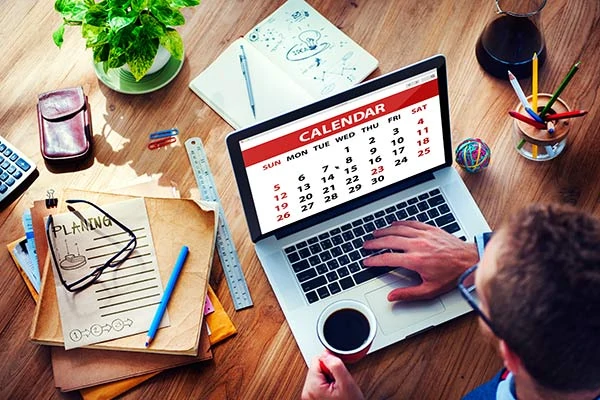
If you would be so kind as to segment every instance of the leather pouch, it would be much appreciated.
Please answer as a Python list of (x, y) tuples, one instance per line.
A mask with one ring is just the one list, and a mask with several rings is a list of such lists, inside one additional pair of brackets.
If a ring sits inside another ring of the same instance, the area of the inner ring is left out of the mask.
[(88, 101), (82, 87), (60, 89), (40, 94), (38, 98), (37, 110), (41, 153), (46, 161), (55, 163), (76, 162), (84, 159), (89, 155), (91, 148), (91, 119)]

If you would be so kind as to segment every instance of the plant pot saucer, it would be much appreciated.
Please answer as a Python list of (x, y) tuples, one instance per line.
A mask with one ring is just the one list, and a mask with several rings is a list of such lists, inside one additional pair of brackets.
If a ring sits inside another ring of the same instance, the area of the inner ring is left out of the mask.
[(155, 91), (165, 86), (175, 78), (183, 66), (183, 60), (178, 60), (172, 57), (165, 66), (157, 72), (149, 75), (144, 76), (141, 80), (136, 82), (132, 74), (120, 68), (110, 69), (105, 73), (103, 69), (102, 62), (94, 63), (94, 67), (97, 77), (108, 87), (118, 92), (126, 94), (143, 94)]

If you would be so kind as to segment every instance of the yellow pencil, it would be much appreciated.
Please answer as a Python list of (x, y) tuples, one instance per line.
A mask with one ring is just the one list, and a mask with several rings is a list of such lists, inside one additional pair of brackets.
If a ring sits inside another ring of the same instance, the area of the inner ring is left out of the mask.
[(532, 76), (532, 108), (535, 113), (539, 112), (538, 111), (538, 60), (537, 53), (534, 52), (532, 63), (532, 69), (533, 67)]
[(533, 143), (531, 147), (532, 153), (532, 157), (535, 159), (537, 159), (538, 155), (538, 146), (534, 144)]

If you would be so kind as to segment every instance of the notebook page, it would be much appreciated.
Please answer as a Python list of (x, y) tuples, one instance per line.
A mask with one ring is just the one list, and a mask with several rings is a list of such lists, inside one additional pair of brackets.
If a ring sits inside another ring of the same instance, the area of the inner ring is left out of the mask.
[(271, 15), (246, 34), (245, 38), (274, 63), (282, 69), (296, 82), (306, 89), (314, 99), (321, 99), (347, 89), (365, 79), (378, 65), (378, 61), (371, 55), (328, 20), (302, 0), (289, 0)]
[[(248, 126), (311, 103), (314, 99), (301, 87), (244, 39), (240, 38), (235, 41), (212, 63), (190, 83), (189, 87), (230, 125), (236, 129)], [(242, 71), (239, 57), (241, 53), (240, 45), (244, 46), (255, 105), (256, 117), (252, 114), (246, 83)]]

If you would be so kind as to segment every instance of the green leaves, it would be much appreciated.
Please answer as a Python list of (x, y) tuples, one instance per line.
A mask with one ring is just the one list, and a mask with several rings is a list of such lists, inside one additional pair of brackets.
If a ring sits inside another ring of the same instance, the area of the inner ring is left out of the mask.
[(85, 1), (81, 0), (57, 0), (55, 3), (55, 10), (61, 14), (65, 22), (72, 24), (81, 23), (88, 9), (88, 6)]
[(165, 35), (160, 36), (160, 45), (166, 48), (173, 57), (178, 60), (183, 60), (183, 49), (184, 51), (183, 41), (180, 35), (177, 31), (173, 29), (169, 29)]
[(53, 40), (56, 45), (56, 46), (61, 47), (63, 42), (64, 42), (64, 28), (65, 28), (64, 24), (61, 24), (57, 30), (53, 32)]
[(169, 1), (171, 9), (172, 8), (178, 8), (176, 9), (187, 7), (195, 6), (200, 4), (200, 0), (173, 0)]
[(185, 19), (183, 15), (179, 10), (171, 8), (165, 4), (160, 4), (157, 2), (150, 7), (150, 12), (162, 23), (166, 26), (177, 26), (185, 24)]
[(158, 40), (148, 40), (137, 44), (136, 46), (131, 46), (128, 50), (127, 62), (136, 81), (138, 81), (143, 77), (153, 64), (158, 48)]
[(82, 36), (86, 41), (86, 47), (92, 49), (95, 63), (102, 62), (104, 69), (115, 68), (128, 64), (136, 80), (140, 80), (152, 66), (159, 44), (166, 48), (175, 59), (183, 59), (183, 40), (177, 31), (171, 27), (184, 25), (185, 18), (179, 9), (199, 5), (200, 0), (99, 0), (55, 0), (55, 9), (63, 18), (63, 22), (53, 34), (53, 41), (59, 47), (63, 44), (65, 25), (81, 25)]

